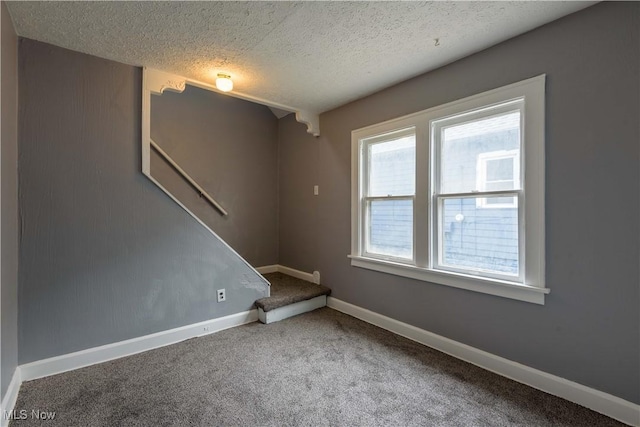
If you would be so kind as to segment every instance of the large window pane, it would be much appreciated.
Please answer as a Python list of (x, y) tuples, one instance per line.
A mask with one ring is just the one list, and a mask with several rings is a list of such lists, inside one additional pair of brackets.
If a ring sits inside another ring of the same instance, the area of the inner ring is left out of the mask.
[(388, 256), (411, 259), (413, 255), (413, 200), (375, 200), (369, 202), (369, 209), (367, 245), (367, 252), (377, 254)]
[(516, 111), (440, 128), (442, 161), (441, 166), (441, 193), (466, 193), (476, 191), (489, 191), (519, 189), (520, 111)]
[(368, 145), (369, 155), (369, 196), (408, 195), (413, 195), (415, 191), (415, 135), (411, 135), (383, 142), (373, 143)]
[[(442, 224), (439, 237), (442, 249), (441, 262), (444, 266), (484, 271), (503, 274), (518, 275), (518, 254), (519, 250), (518, 239), (518, 214), (516, 197), (497, 197), (475, 198), (465, 198), (445, 199), (442, 204)], [(508, 205), (514, 208), (490, 209), (484, 209), (479, 206), (478, 200), (484, 200), (487, 205)]]

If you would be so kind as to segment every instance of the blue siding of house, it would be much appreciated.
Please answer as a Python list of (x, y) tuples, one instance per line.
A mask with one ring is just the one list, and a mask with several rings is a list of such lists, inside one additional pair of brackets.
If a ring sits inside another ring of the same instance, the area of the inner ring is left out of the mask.
[[(461, 266), (473, 268), (482, 268), (490, 265), (492, 270), (512, 274), (518, 274), (518, 219), (517, 208), (483, 208), (477, 207), (475, 198), (466, 198), (462, 199), (449, 199), (444, 202), (444, 242), (443, 264)], [(457, 214), (462, 214), (462, 220), (455, 219)]]
[(380, 200), (371, 202), (370, 217), (369, 219), (371, 228), (369, 246), (372, 251), (378, 253), (392, 254), (405, 257), (410, 258), (412, 254), (413, 244), (413, 202), (410, 200)]

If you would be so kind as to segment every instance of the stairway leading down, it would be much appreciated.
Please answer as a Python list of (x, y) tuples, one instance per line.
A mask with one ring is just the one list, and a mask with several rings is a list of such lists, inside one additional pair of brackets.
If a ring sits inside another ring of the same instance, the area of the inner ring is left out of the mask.
[(255, 304), (258, 309), (258, 315), (261, 322), (266, 324), (271, 323), (326, 306), (326, 298), (332, 291), (326, 286), (316, 284), (281, 273), (270, 273), (263, 276), (271, 283), (270, 291), (271, 296), (259, 299)]

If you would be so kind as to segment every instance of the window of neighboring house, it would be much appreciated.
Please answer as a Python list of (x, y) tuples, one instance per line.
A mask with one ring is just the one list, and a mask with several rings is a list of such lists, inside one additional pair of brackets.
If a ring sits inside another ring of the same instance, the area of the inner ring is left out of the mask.
[(352, 253), (352, 265), (437, 283), (542, 304), (549, 290), (544, 287), (544, 75), (512, 85), (353, 132)]
[[(520, 187), (520, 167), (519, 149), (517, 150), (502, 150), (493, 152), (481, 153), (478, 156), (477, 173), (477, 187), (479, 191), (497, 191), (515, 189)], [(506, 198), (495, 197), (493, 198), (477, 198), (477, 206), (484, 208), (517, 208), (517, 203), (515, 199), (506, 197)]]

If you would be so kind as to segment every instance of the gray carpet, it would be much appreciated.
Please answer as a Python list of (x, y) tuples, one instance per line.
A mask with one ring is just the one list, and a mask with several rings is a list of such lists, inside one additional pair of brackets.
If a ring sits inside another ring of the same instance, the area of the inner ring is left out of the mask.
[(620, 424), (595, 412), (493, 374), (328, 308), (318, 310), (268, 325), (254, 323), (137, 355), (22, 384), (16, 409), (56, 411), (56, 419), (39, 424), (30, 418), (10, 425), (92, 426), (376, 426), (611, 426)]
[(271, 283), (270, 292), (270, 297), (263, 298), (256, 301), (256, 306), (260, 308), (265, 312), (281, 307), (314, 298), (323, 295), (329, 295), (331, 291), (328, 287), (311, 283), (291, 276), (280, 273), (270, 273), (263, 276)]

